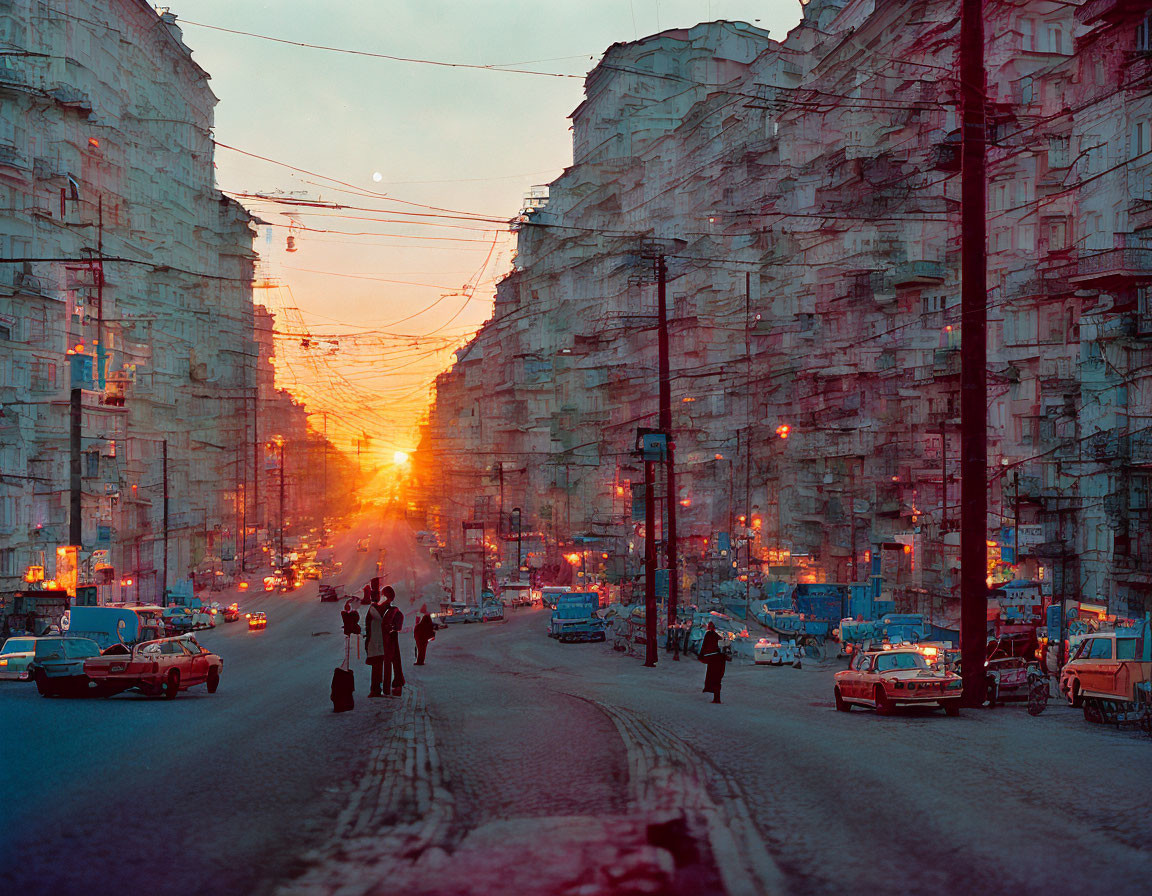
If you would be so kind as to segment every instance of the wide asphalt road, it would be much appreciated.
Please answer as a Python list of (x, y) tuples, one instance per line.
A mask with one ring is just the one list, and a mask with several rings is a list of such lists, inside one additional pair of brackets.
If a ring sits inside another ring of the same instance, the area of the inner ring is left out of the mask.
[[(332, 669), (342, 661), (344, 648), (338, 604), (318, 602), (315, 581), (290, 595), (223, 593), (212, 597), (268, 613), (268, 628), (250, 633), (244, 620), (198, 633), (199, 641), (225, 659), (221, 686), (212, 696), (201, 685), (168, 701), (127, 694), (108, 699), (43, 699), (30, 683), (0, 681), (0, 893), (54, 894), (149, 893), (268, 893), (276, 881), (293, 874), (299, 855), (324, 834), (364, 770), (363, 759), (388, 713), (387, 701), (358, 700), (354, 713), (334, 714), (328, 694)], [(357, 589), (374, 574), (380, 546), (389, 548), (384, 567), (397, 570), (400, 606), (408, 613), (412, 580), (424, 584), (432, 573), (403, 524), (359, 522), (353, 530), (339, 534), (335, 544), (346, 569), (338, 579)], [(366, 693), (368, 668), (354, 664), (360, 698)], [(355, 552), (355, 539), (370, 536), (370, 553)]]

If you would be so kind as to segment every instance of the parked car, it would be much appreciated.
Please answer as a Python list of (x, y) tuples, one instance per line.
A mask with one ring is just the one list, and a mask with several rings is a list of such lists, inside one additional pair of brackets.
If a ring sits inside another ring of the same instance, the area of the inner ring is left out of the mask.
[(248, 624), (249, 630), (262, 629), (266, 627), (267, 622), (265, 613), (261, 611), (247, 614)]
[(505, 619), (504, 607), (502, 603), (496, 600), (492, 600), (485, 603), (481, 609), (481, 622), (504, 621)]
[(848, 669), (835, 673), (834, 698), (837, 711), (848, 712), (854, 704), (873, 708), (881, 715), (887, 715), (899, 706), (930, 706), (944, 709), (947, 715), (954, 716), (959, 713), (963, 684), (961, 677), (951, 672), (934, 671), (920, 652), (915, 649), (892, 649), (856, 653)]
[(104, 695), (111, 695), (133, 689), (148, 695), (162, 695), (169, 699), (174, 699), (178, 692), (200, 684), (206, 684), (209, 693), (215, 693), (219, 685), (223, 662), (221, 658), (200, 645), (191, 635), (139, 643), (126, 654), (107, 654), (84, 661), (84, 671), (94, 690)]
[(101, 654), (100, 646), (93, 639), (65, 636), (37, 638), (33, 660), (28, 669), (42, 697), (84, 693), (88, 691), (89, 680), (84, 671), (85, 660)]
[(471, 623), (480, 622), (482, 618), (480, 609), (477, 607), (458, 604), (449, 606), (450, 612), (443, 613), (441, 617), (445, 624)]
[(989, 707), (993, 707), (998, 703), (1010, 699), (1027, 699), (1034, 684), (1044, 678), (1038, 663), (1029, 661), (1021, 656), (991, 658), (985, 663), (986, 673), (986, 698)]
[(1140, 629), (1130, 629), (1108, 632), (1097, 632), (1084, 639), (1061, 671), (1060, 691), (1072, 706), (1081, 707), (1086, 699), (1135, 702), (1137, 685), (1152, 678), (1152, 664), (1149, 660), (1148, 625), (1145, 621)]
[(166, 632), (170, 636), (191, 632), (197, 627), (196, 614), (189, 608), (181, 606), (164, 607), (163, 616)]
[(28, 680), (30, 676), (28, 670), (34, 657), (37, 638), (33, 637), (20, 636), (8, 638), (0, 649), (0, 679), (19, 680)]
[(225, 622), (235, 622), (239, 620), (240, 616), (240, 611), (238, 604), (234, 603), (223, 609), (223, 617)]

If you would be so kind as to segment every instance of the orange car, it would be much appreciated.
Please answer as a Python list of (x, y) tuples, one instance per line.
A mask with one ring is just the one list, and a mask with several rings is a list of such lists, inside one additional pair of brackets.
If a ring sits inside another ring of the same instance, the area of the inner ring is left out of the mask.
[(835, 674), (834, 698), (837, 710), (847, 712), (855, 705), (875, 708), (880, 715), (890, 714), (897, 706), (920, 705), (943, 708), (948, 716), (959, 714), (963, 685), (961, 677), (953, 673), (933, 670), (920, 651), (914, 648), (902, 648), (857, 653), (853, 658), (849, 668)]

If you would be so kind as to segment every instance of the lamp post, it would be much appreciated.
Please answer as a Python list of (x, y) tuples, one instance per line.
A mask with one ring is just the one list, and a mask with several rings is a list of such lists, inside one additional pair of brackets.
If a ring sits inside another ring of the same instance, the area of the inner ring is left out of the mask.
[(520, 574), (521, 558), (522, 526), (522, 512), (520, 507), (514, 507), (511, 512), (517, 515), (517, 562), (516, 566), (517, 572), (517, 581), (519, 581)]

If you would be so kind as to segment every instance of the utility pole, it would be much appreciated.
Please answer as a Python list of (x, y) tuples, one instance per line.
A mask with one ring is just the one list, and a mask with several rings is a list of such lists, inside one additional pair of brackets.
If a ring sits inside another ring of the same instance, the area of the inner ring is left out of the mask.
[(82, 464), (81, 441), (82, 401), (82, 389), (73, 386), (70, 393), (70, 494), (69, 545), (82, 546)]
[(511, 512), (517, 514), (517, 554), (516, 581), (520, 581), (521, 551), (522, 527), (522, 511), (520, 507), (514, 507)]
[(1014, 564), (1018, 568), (1020, 563), (1019, 544), (1020, 512), (1020, 479), (1019, 470), (1013, 472), (1014, 492), (1014, 554), (1013, 552)]
[(645, 667), (655, 667), (657, 660), (656, 614), (657, 610), (655, 589), (656, 569), (654, 476), (654, 461), (644, 459), (645, 485), (645, 604), (646, 636)]
[(751, 422), (751, 362), (750, 339), (750, 283), (751, 273), (746, 271), (745, 312), (745, 337), (746, 369), (745, 402), (746, 406), (745, 475), (746, 555), (746, 607), (745, 614), (746, 624), (750, 617), (750, 594), (752, 543), (752, 521), (750, 491), (750, 478), (752, 453)]
[[(236, 463), (236, 479), (237, 501), (239, 509), (237, 527), (238, 534), (236, 548), (239, 552), (242, 572), (246, 572), (246, 559), (244, 548), (246, 529), (248, 495), (247, 490), (247, 479), (243, 465), (245, 453), (243, 438), (237, 450)], [(243, 501), (240, 500), (240, 491), (242, 479), (244, 483), (244, 492)]]
[(253, 519), (254, 527), (258, 530), (260, 526), (259, 505), (259, 453), (262, 442), (260, 438), (258, 424), (259, 382), (258, 384), (259, 371), (257, 367), (254, 378), (253, 393), (253, 427), (252, 448), (253, 470), (252, 495), (253, 505)]
[[(661, 252), (657, 257), (659, 379), (659, 425), (666, 441), (666, 481), (667, 489), (666, 502), (668, 526), (666, 543), (669, 589), (667, 611), (667, 621), (670, 628), (676, 624), (679, 589), (677, 530), (678, 493), (676, 487), (674, 452), (675, 447), (672, 432), (670, 389), (669, 337), (668, 332), (666, 293), (667, 267), (665, 255)], [(649, 640), (655, 641), (654, 612), (648, 633)]]
[(169, 496), (168, 463), (168, 440), (162, 440), (162, 479), (163, 487), (162, 510), (163, 545), (163, 568), (161, 578), (161, 605), (166, 607), (167, 597), (167, 582), (169, 559)]
[(497, 534), (498, 539), (503, 535), (504, 525), (504, 477), (503, 462), (498, 460), (499, 494), (499, 499), (498, 518), (499, 522)]
[(284, 497), (285, 493), (284, 476), (284, 443), (281, 439), (279, 446), (279, 561), (278, 568), (284, 568)]
[(104, 282), (103, 259), (103, 218), (102, 214), (103, 194), (98, 196), (97, 257), (97, 262), (95, 270), (97, 293), (97, 332), (96, 343), (97, 385), (102, 392), (105, 387), (105, 347), (103, 309), (103, 290)]
[(941, 449), (941, 463), (942, 485), (941, 508), (941, 532), (942, 536), (947, 525), (948, 519), (947, 510), (948, 512), (947, 477), (947, 455), (946, 424), (942, 421), (940, 425)]
[(323, 526), (324, 511), (327, 507), (328, 497), (327, 471), (328, 451), (327, 426), (327, 413), (323, 411), (323, 485), (321, 521)]
[(985, 109), (986, 78), (983, 52), (983, 0), (962, 0), (959, 50), (962, 123), (961, 240), (961, 308), (962, 312), (961, 401), (961, 656), (964, 683), (963, 702), (965, 706), (981, 706), (985, 695), (984, 669), (987, 628), (987, 397), (986, 374), (987, 303), (986, 284), (986, 132)]

